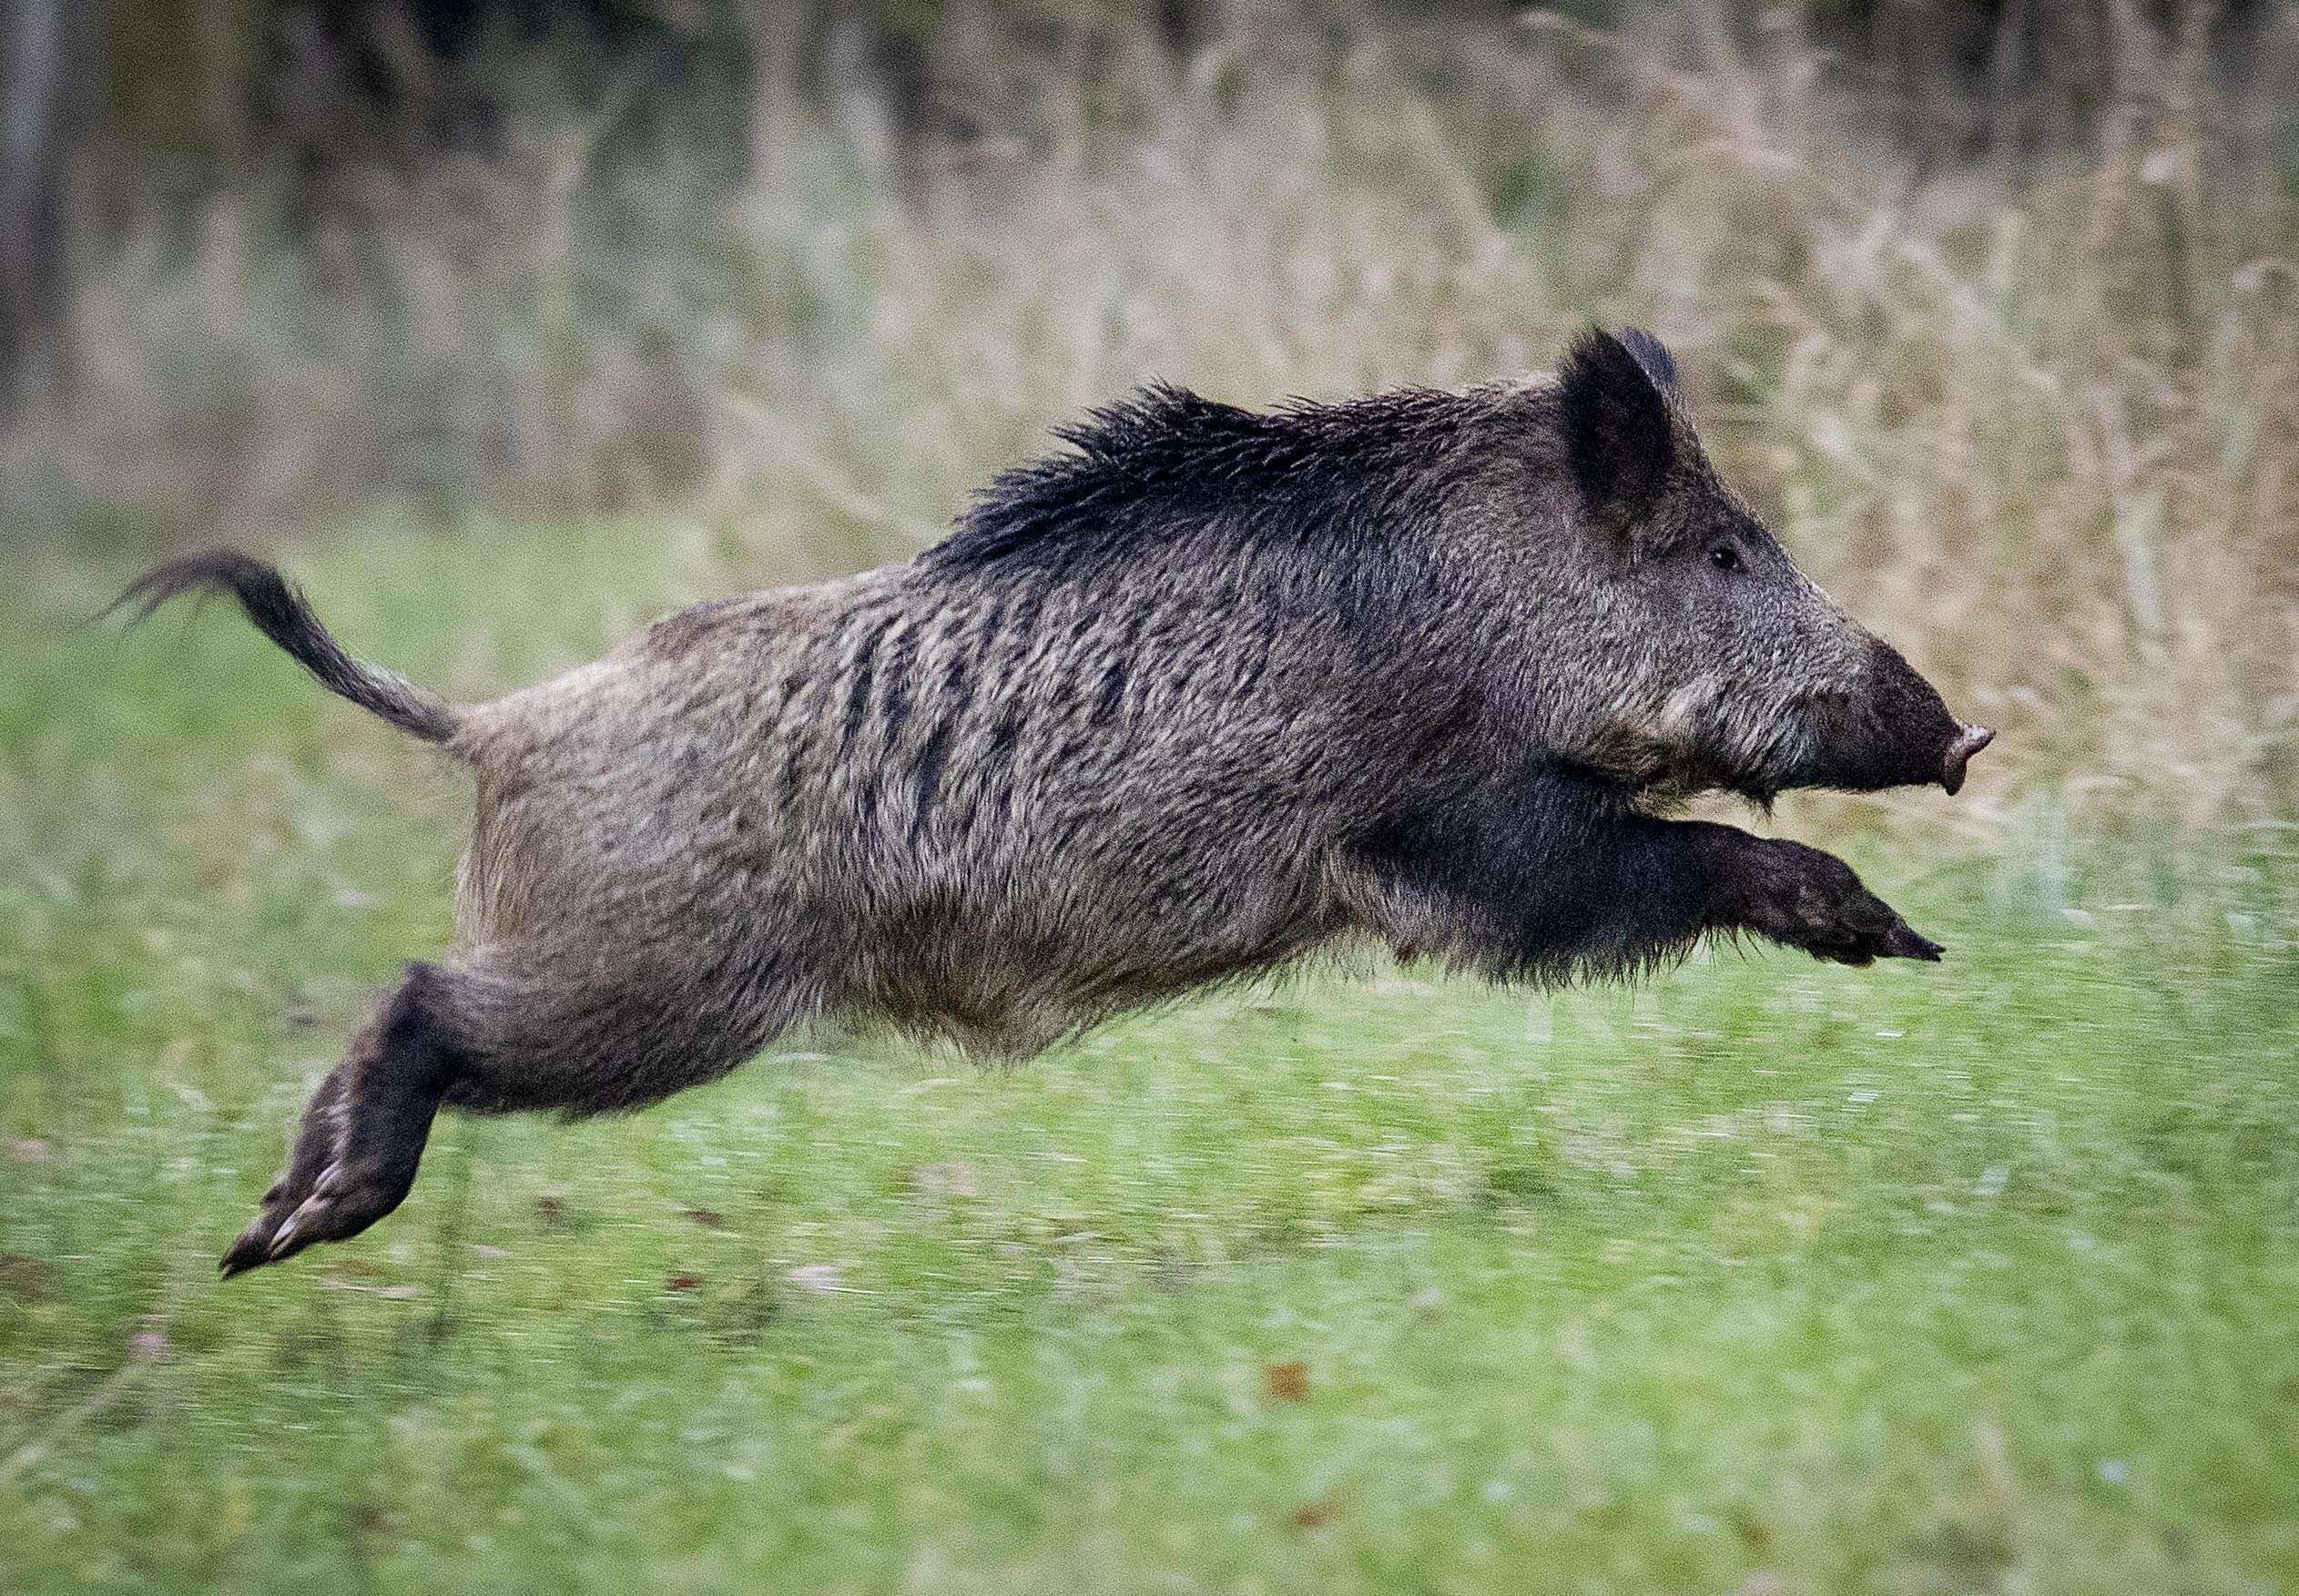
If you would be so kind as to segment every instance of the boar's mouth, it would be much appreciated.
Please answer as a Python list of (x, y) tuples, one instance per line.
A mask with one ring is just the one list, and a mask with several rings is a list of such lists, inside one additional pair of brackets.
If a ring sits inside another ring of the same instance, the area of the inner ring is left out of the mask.
[(1994, 732), (1952, 717), (1936, 690), (1887, 646), (1878, 644), (1874, 663), (1858, 686), (1780, 700), (1731, 699), (1711, 677), (1674, 694), (1661, 717), (1661, 730), (1619, 723), (1609, 726), (1574, 761), (1663, 806), (1704, 792), (1729, 793), (1768, 811), (1782, 791), (1798, 788), (1870, 792), (1902, 787), (1938, 785), (1952, 796), (1962, 788), (1969, 760), (1993, 740)]

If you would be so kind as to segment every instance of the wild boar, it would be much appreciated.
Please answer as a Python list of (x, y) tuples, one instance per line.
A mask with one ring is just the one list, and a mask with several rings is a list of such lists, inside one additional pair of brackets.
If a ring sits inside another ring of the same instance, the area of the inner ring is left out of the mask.
[(1253, 412), (1155, 385), (1060, 432), (1068, 448), (995, 480), (941, 543), (911, 560), (829, 583), (699, 605), (671, 615), (593, 665), (484, 704), (454, 705), (345, 653), (272, 567), (225, 550), (164, 565), (122, 595), (145, 613), (179, 593), (220, 590), (324, 686), (463, 763), (477, 788), (452, 950), (410, 970), (315, 1092), (286, 1170), (220, 1264), (227, 1276), (364, 1230), (409, 1191), (436, 1110), (631, 1110), (728, 1071), (799, 1022), (880, 1021), (996, 1054), (1026, 1055), (1120, 1011), (1266, 970), (1351, 934), (1491, 978), (1546, 982), (1643, 972), (1713, 933), (1751, 933), (1846, 964), (1939, 954), (1838, 859), (1796, 843), (1668, 816), (1690, 794), (1959, 784), (1989, 733), (1953, 717), (1934, 687), (1812, 584), (1711, 466), (1676, 396), (1673, 361), (1654, 338), (1635, 330), (1581, 337), (1555, 378)]

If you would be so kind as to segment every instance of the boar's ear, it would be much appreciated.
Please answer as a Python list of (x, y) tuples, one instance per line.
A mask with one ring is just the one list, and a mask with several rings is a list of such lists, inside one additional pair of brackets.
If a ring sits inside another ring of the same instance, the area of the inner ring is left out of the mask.
[(1678, 398), (1676, 367), (1672, 354), (1655, 335), (1641, 328), (1623, 328), (1616, 335), (1618, 341), (1633, 357), (1650, 381), (1673, 401)]
[(1592, 515), (1623, 532), (1653, 504), (1672, 463), (1674, 443), (1666, 390), (1673, 386), (1674, 368), (1664, 348), (1651, 334), (1631, 329), (1620, 338), (1593, 328), (1575, 341), (1560, 372), (1561, 422), (1571, 468)]

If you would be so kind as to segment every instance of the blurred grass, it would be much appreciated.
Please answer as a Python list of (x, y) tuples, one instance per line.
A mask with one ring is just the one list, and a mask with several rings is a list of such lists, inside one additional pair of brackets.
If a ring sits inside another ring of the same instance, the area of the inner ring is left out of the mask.
[[(1953, 951), (1938, 970), (1834, 971), (1782, 954), (1705, 958), (1645, 991), (1536, 998), (1386, 971), (1329, 972), (1124, 1022), (1024, 1068), (997, 1072), (860, 1037), (801, 1037), (722, 1084), (626, 1121), (443, 1123), (414, 1197), (371, 1236), (219, 1288), (211, 1266), (278, 1164), (288, 1123), (379, 981), (443, 940), (465, 798), (422, 753), (319, 693), (232, 615), (164, 620), (127, 639), (74, 626), (128, 569), (62, 558), (28, 564), (0, 601), (0, 1587), (15, 1591), (468, 1590), (2258, 1591), (2299, 1580), (2299, 1062), (2289, 1016), (2299, 972), (2287, 833), (2261, 829), (2130, 849), (2054, 847), (2050, 827), (1955, 839), (1946, 800), (1831, 813), (1861, 869)], [(665, 604), (707, 594), (723, 546), (706, 525), (617, 524), (348, 537), (293, 564), (355, 649), (472, 696), (585, 658)], [(1824, 814), (1790, 799), (1784, 830)]]

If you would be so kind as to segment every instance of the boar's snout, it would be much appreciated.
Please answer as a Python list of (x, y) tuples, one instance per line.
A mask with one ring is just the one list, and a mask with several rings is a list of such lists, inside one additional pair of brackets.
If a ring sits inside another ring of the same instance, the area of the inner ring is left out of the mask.
[(1993, 739), (1991, 729), (1964, 723), (1948, 710), (1938, 690), (1900, 655), (1879, 639), (1872, 639), (1869, 669), (1869, 709), (1874, 717), (1870, 746), (1865, 751), (1862, 788), (1938, 783), (1951, 797), (1962, 788), (1969, 760)]
[(1950, 797), (1958, 793), (1964, 782), (1967, 766), (1970, 758), (1991, 742), (1995, 734), (1990, 728), (1976, 726), (1964, 726), (1948, 745), (1943, 758), (1940, 785)]
[(1795, 785), (1826, 786), (1852, 791), (1874, 791), (1900, 786), (1938, 785), (1952, 795), (1961, 788), (1969, 759), (1993, 739), (1990, 729), (1967, 724), (1950, 713), (1937, 689), (1888, 645), (1869, 636), (1863, 667), (1844, 696), (1833, 698), (1815, 726), (1812, 766)]

